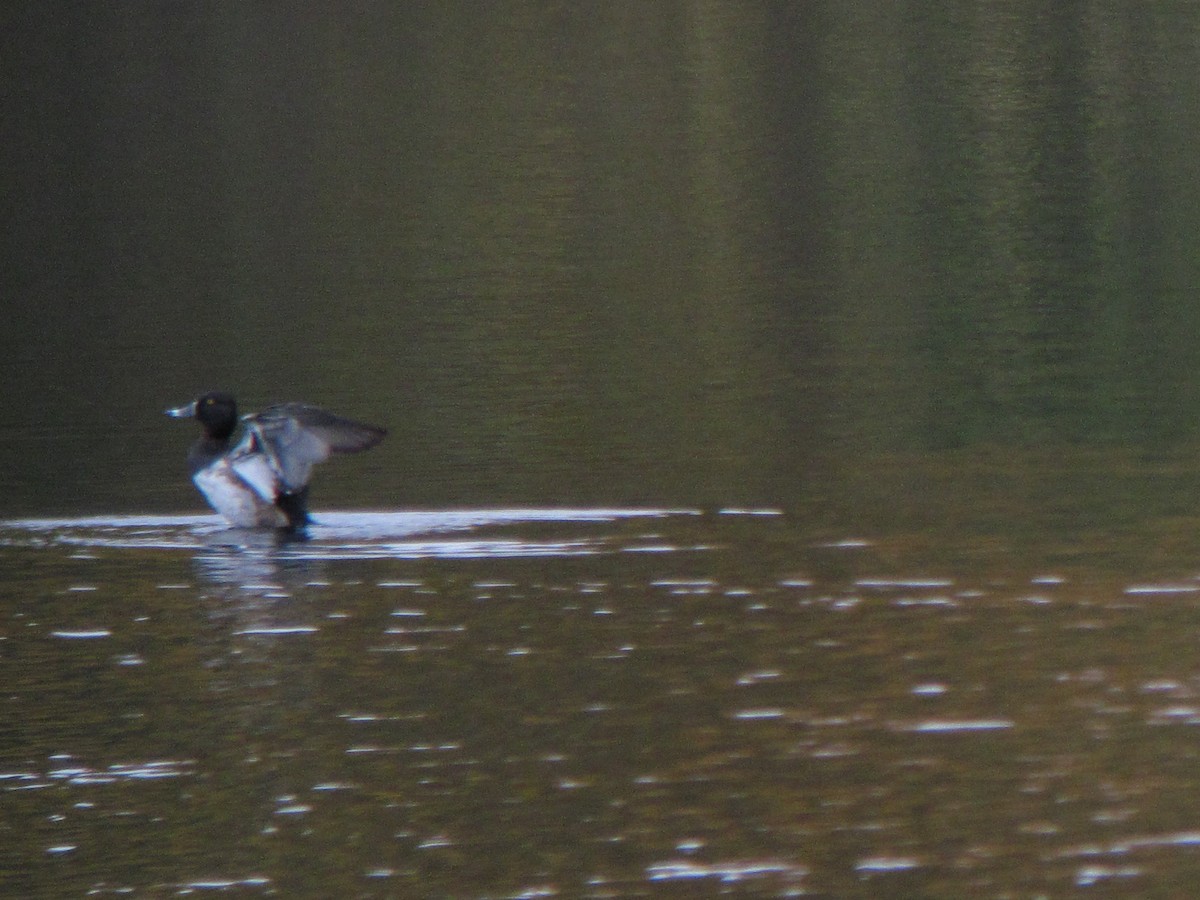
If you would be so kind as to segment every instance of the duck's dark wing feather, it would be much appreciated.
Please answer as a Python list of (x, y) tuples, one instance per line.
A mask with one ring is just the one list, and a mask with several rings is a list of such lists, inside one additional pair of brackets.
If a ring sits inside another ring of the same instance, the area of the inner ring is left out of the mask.
[(386, 429), (340, 417), (320, 408), (300, 403), (288, 403), (270, 407), (245, 419), (246, 432), (242, 439), (242, 444), (250, 442), (263, 452), (287, 489), (293, 491), (303, 488), (310, 479), (312, 466), (327, 459), (331, 453), (347, 453), (365, 450), (379, 443), (387, 433)]
[(318, 407), (302, 403), (287, 403), (269, 407), (249, 418), (268, 434), (277, 428), (288, 434), (297, 427), (317, 439), (327, 447), (329, 452), (355, 452), (367, 449), (379, 443), (387, 433), (385, 428), (356, 421), (336, 415)]

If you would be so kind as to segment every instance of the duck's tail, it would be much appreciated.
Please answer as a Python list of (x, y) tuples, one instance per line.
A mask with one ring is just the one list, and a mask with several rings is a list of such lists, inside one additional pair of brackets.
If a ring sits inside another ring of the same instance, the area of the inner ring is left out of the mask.
[(281, 492), (276, 499), (275, 504), (285, 515), (288, 523), (286, 527), (289, 531), (297, 531), (302, 530), (309, 524), (310, 520), (307, 509), (307, 503), (308, 487), (306, 486), (296, 491)]

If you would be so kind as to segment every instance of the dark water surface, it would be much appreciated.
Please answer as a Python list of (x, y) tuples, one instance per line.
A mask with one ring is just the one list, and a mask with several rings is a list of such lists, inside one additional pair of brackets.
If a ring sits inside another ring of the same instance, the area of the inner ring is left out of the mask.
[(1099, 558), (1054, 566), (1030, 557), (998, 572), (995, 551), (959, 542), (960, 558), (926, 568), (903, 565), (919, 548), (856, 536), (813, 542), (802, 524), (776, 510), (662, 511), (557, 509), (434, 513), (327, 513), (307, 542), (228, 530), (207, 516), (17, 521), (0, 526), (0, 563), (6, 572), (0, 651), (4, 677), (0, 796), (5, 811), (0, 869), (9, 896), (123, 896), (232, 891), (241, 896), (1058, 896), (1083, 888), (1186, 895), (1200, 870), (1200, 785), (1195, 776), (1200, 705), (1195, 625), (1200, 609), (1200, 577), (1124, 581), (1097, 571)]
[[(1200, 878), (1200, 301), (1200, 6), (1017, 0), (972, 4), (688, 2), (639, 4), (518, 0), (483, 4), (5, 4), (0, 25), (0, 896), (208, 895), (345, 897), (928, 896), (1191, 896)], [(391, 429), (378, 449), (322, 467), (312, 491), (318, 525), (305, 543), (225, 530), (204, 510), (183, 469), (193, 430), (160, 414), (214, 386), (235, 391), (246, 407), (303, 399)]]

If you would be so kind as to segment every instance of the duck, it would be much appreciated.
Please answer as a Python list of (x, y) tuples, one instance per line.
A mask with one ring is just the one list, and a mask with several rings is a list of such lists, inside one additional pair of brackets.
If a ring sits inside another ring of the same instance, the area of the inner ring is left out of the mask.
[(169, 417), (196, 419), (203, 433), (188, 451), (187, 462), (192, 480), (214, 510), (235, 527), (282, 529), (291, 532), (303, 531), (310, 522), (307, 501), (312, 468), (333, 454), (361, 452), (376, 445), (388, 434), (385, 428), (348, 419), (307, 403), (288, 401), (239, 418), (235, 397), (226, 391), (209, 391), (189, 403), (164, 411)]

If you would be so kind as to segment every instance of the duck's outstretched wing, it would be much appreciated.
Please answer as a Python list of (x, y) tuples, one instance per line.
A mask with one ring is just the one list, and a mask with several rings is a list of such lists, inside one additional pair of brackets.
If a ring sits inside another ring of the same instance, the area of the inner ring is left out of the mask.
[(379, 443), (387, 433), (386, 429), (340, 417), (320, 408), (300, 403), (289, 403), (270, 407), (257, 414), (245, 417), (246, 431), (238, 447), (250, 443), (250, 449), (262, 451), (287, 491), (299, 491), (309, 482), (313, 465), (324, 461), (333, 453), (350, 453), (365, 450)]

